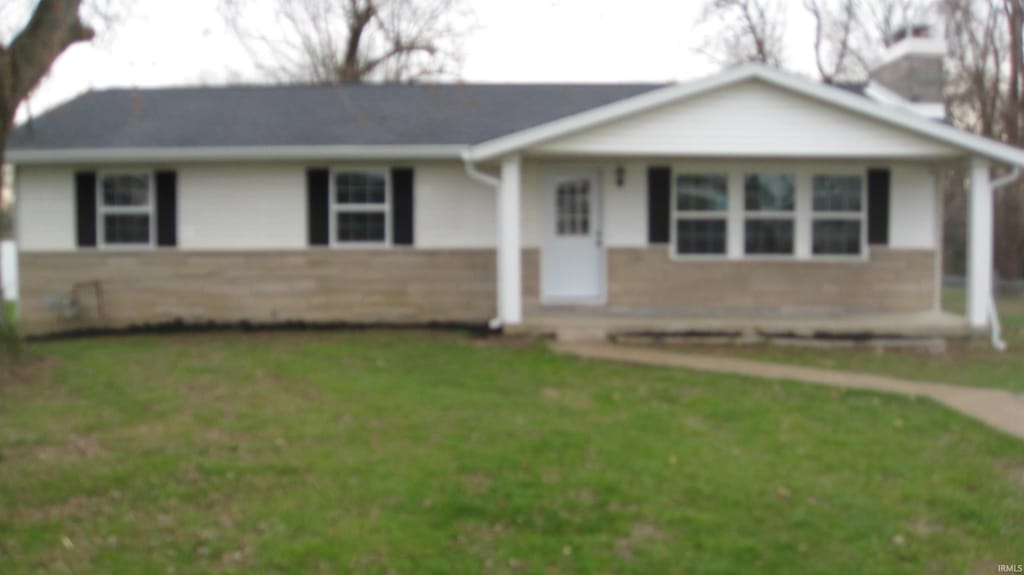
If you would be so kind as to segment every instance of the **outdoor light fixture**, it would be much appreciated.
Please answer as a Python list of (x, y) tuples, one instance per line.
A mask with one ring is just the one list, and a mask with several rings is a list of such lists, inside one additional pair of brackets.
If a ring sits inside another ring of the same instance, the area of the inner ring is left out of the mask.
[(625, 169), (621, 164), (615, 169), (615, 174), (616, 182), (617, 186), (621, 188), (624, 184), (625, 176)]

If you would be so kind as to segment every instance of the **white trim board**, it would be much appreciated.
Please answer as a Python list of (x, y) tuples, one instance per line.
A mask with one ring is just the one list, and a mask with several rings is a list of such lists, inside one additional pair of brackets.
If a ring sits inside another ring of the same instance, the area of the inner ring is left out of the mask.
[(904, 109), (933, 120), (944, 120), (946, 116), (945, 104), (941, 102), (911, 102), (872, 79), (864, 89), (864, 94), (870, 98), (884, 104)]
[(183, 161), (194, 162), (292, 160), (402, 160), (459, 159), (466, 148), (461, 145), (418, 145), (414, 146), (264, 146), (222, 147), (179, 147), (97, 148), (46, 150), (15, 149), (7, 151), (7, 162), (18, 165), (69, 163), (86, 163), (165, 162)]

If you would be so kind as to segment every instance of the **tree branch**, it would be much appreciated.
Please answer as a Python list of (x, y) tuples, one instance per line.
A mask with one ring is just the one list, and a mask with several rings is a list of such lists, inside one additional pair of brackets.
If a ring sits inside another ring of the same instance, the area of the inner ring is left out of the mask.
[(77, 42), (91, 40), (95, 33), (79, 19), (80, 0), (40, 0), (28, 24), (11, 43), (5, 54), (4, 70), (0, 76), (4, 85), (4, 100), (15, 105), (25, 98), (44, 76), (58, 56), (71, 45)]

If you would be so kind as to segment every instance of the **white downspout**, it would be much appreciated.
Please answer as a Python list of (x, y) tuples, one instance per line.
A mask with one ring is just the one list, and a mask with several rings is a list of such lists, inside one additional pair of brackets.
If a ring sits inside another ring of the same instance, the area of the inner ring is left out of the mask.
[[(468, 150), (462, 152), (462, 156), (465, 170), (469, 177), (487, 186), (494, 188), (496, 196), (501, 186), (501, 180), (478, 169), (470, 158)], [(499, 315), (489, 320), (488, 327), (493, 330), (497, 330), (501, 328), (503, 324), (501, 318), (499, 309)]]
[[(995, 297), (995, 290), (990, 294), (989, 311), (989, 316), (991, 327), (991, 341), (993, 346), (997, 351), (1002, 352), (1006, 351), (1008, 347), (1002, 336), (1002, 328)], [(1004, 177), (992, 182), (991, 187), (993, 192), (1014, 182), (1019, 178), (1021, 172), (1020, 167), (1014, 167), (1011, 173)]]

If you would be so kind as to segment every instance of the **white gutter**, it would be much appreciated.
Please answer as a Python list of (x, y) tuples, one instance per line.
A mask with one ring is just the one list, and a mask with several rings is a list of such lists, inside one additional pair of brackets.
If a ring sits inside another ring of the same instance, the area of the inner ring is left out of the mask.
[(467, 175), (481, 183), (496, 189), (500, 187), (501, 183), (499, 178), (482, 171), (477, 168), (469, 156), (469, 151), (467, 150), (463, 152), (462, 157)]
[[(990, 295), (989, 316), (991, 327), (991, 341), (994, 348), (1000, 352), (1005, 352), (1008, 347), (1002, 336), (1002, 328), (995, 297), (994, 291)], [(992, 182), (991, 186), (993, 193), (999, 189), (1015, 182), (1020, 176), (1021, 171), (1020, 167), (1015, 166), (1010, 174)]]
[[(500, 179), (478, 169), (471, 160), (469, 150), (467, 149), (462, 152), (462, 157), (466, 173), (471, 178), (487, 186), (494, 188), (496, 195), (501, 185)], [(501, 328), (503, 324), (500, 315), (489, 320), (488, 327), (493, 330), (497, 330)]]
[(459, 159), (465, 148), (460, 145), (391, 145), (369, 146), (329, 145), (307, 145), (303, 146), (224, 146), (61, 149), (34, 150), (30, 149), (7, 150), (6, 161), (18, 165), (69, 163), (112, 164), (135, 162), (186, 162), (251, 161), (295, 160), (336, 160), (341, 159), (364, 160)]

